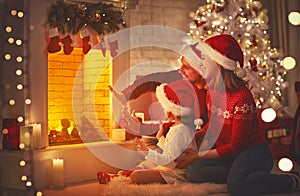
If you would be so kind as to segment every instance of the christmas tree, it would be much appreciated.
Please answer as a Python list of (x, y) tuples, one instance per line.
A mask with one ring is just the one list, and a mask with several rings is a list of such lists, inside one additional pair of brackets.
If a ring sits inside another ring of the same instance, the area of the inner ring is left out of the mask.
[(248, 73), (246, 78), (249, 82), (249, 86), (254, 96), (258, 108), (273, 108), (280, 117), (284, 111), (284, 107), (282, 104), (284, 101), (283, 93), (287, 86), (287, 83), (284, 78), (287, 72), (282, 65), (282, 60), (283, 54), (275, 48), (272, 48), (268, 33), (268, 21), (267, 10), (263, 8), (262, 4), (258, 1), (248, 0), (207, 0), (206, 5), (200, 6), (195, 12), (189, 13), (193, 21), (190, 25), (190, 31), (189, 33), (193, 41), (199, 40), (203, 40), (211, 36), (218, 34), (229, 34), (237, 39), (244, 53), (244, 57), (245, 61), (244, 66)]

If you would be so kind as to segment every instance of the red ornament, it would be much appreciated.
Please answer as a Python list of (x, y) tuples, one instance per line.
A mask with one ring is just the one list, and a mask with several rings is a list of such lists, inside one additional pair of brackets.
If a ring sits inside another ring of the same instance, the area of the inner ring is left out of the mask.
[(252, 71), (253, 71), (257, 72), (258, 70), (257, 66), (257, 62), (256, 58), (252, 57), (251, 57), (249, 61), (249, 62), (251, 66)]
[(206, 23), (206, 21), (196, 20), (194, 20), (195, 25), (196, 23), (197, 28), (200, 27)]

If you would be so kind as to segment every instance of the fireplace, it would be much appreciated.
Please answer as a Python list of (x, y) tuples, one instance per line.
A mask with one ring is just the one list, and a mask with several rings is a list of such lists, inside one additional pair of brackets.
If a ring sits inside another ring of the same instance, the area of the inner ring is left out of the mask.
[[(109, 136), (111, 128), (111, 101), (108, 85), (111, 85), (112, 79), (112, 62), (109, 53), (105, 56), (98, 50), (94, 49), (90, 50), (88, 54), (84, 55), (81, 48), (74, 48), (71, 54), (65, 55), (63, 51), (48, 54), (48, 129), (49, 145), (82, 143), (83, 136), (87, 140), (92, 142), (106, 140)], [(77, 124), (75, 121), (75, 114), (79, 115)], [(94, 124), (100, 124), (99, 128), (96, 128)], [(92, 111), (96, 111), (96, 116), (93, 116)], [(81, 126), (79, 130), (78, 124)]]

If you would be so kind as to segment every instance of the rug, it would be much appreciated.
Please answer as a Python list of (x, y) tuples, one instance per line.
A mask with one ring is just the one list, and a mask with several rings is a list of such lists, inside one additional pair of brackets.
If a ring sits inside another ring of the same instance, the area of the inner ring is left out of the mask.
[(129, 178), (121, 176), (112, 179), (106, 188), (106, 195), (113, 196), (125, 196), (132, 195), (155, 196), (185, 196), (187, 195), (192, 196), (201, 196), (216, 193), (228, 193), (227, 186), (224, 184), (202, 183), (201, 184), (185, 183), (181, 183), (173, 185), (167, 184), (152, 184), (140, 185), (132, 184)]

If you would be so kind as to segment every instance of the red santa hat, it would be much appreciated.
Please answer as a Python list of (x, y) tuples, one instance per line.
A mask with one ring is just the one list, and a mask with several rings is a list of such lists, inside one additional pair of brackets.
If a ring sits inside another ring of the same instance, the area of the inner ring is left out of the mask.
[[(191, 48), (188, 53), (187, 47), (183, 50), (182, 54), (188, 58), (192, 62), (194, 67), (201, 73), (201, 63), (202, 55), (205, 55), (209, 57), (224, 68), (228, 70), (234, 71), (234, 72), (238, 77), (242, 78), (246, 77), (247, 73), (243, 68), (244, 64), (244, 60), (243, 53), (237, 41), (231, 35), (225, 34), (214, 36), (207, 39), (203, 42), (198, 42), (197, 44), (189, 46)], [(198, 57), (198, 63), (190, 57), (195, 55), (199, 56)], [(194, 54), (189, 53), (194, 52)]]
[(166, 112), (172, 112), (174, 115), (179, 116), (183, 116), (192, 115), (197, 118), (200, 116), (199, 101), (198, 101), (195, 87), (188, 81), (186, 80), (177, 80), (179, 81), (172, 82), (168, 84), (162, 84), (156, 88), (156, 95), (159, 102), (162, 106)]

